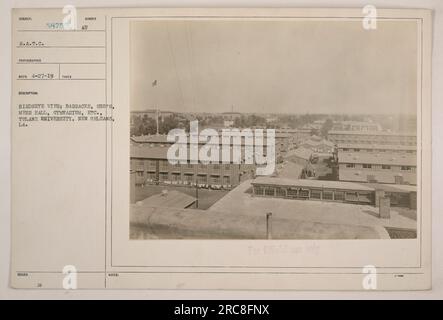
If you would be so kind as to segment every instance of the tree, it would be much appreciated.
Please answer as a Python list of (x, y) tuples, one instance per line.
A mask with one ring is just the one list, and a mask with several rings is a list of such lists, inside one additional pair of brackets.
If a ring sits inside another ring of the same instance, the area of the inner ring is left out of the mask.
[(331, 130), (333, 126), (333, 122), (329, 117), (323, 124), (321, 128), (320, 132), (323, 137), (326, 137), (328, 134), (329, 130)]

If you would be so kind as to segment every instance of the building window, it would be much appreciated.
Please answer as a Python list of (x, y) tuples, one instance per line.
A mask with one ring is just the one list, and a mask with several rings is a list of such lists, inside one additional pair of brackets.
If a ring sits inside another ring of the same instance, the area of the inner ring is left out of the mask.
[(225, 164), (224, 166), (225, 170), (230, 170), (230, 164)]
[(275, 195), (275, 191), (274, 187), (266, 187), (265, 190), (265, 195), (269, 196), (273, 196)]
[(391, 169), (391, 166), (389, 165), (382, 165), (382, 169)]
[(163, 168), (167, 168), (168, 166), (168, 161), (166, 160), (162, 160), (161, 163), (161, 167)]
[(287, 190), (287, 196), (289, 197), (296, 198), (297, 196), (297, 189), (296, 189), (291, 188)]
[(406, 171), (411, 171), (412, 169), (412, 167), (408, 166), (401, 166), (401, 170)]
[(334, 196), (334, 200), (339, 201), (343, 201), (344, 199), (344, 192), (340, 191), (335, 191)]
[(160, 181), (164, 181), (168, 180), (168, 173), (160, 173), (159, 176)]
[(299, 192), (299, 196), (302, 198), (309, 198), (309, 195), (310, 193), (308, 189), (301, 189)]
[(333, 200), (333, 192), (331, 191), (323, 191), (323, 200)]
[(138, 171), (137, 174), (139, 177), (143, 177), (143, 173), (144, 175), (143, 171)]
[(230, 176), (224, 176), (223, 179), (223, 184), (225, 185), (229, 185), (231, 184), (230, 180)]
[(276, 189), (276, 195), (279, 197), (286, 197), (286, 190), (283, 188), (279, 187), (277, 188)]
[(358, 201), (358, 193), (356, 192), (346, 192), (346, 193), (345, 197), (347, 201)]
[(311, 193), (310, 198), (313, 199), (321, 199), (321, 190), (311, 190)]
[(207, 176), (205, 175), (198, 175), (197, 178), (197, 182), (200, 184), (207, 184)]
[(370, 164), (363, 164), (363, 168), (368, 169), (372, 168), (372, 165)]
[(210, 183), (215, 185), (220, 183), (220, 181), (219, 176), (213, 175), (211, 175), (210, 181), (212, 182)]
[(213, 169), (215, 170), (219, 170), (220, 169), (220, 165), (218, 164), (213, 164)]
[(255, 186), (254, 189), (254, 194), (257, 195), (263, 195), (263, 188), (259, 186)]
[(178, 173), (172, 173), (172, 181), (179, 181), (180, 179), (180, 174)]
[(346, 166), (346, 168), (355, 168), (355, 164), (353, 163), (347, 163)]

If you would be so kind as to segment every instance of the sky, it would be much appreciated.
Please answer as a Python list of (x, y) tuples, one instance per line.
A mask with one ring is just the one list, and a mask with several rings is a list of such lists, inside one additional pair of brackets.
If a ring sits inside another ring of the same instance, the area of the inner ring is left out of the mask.
[(155, 109), (183, 112), (225, 112), (230, 111), (250, 113), (281, 113), (400, 114), (415, 114), (417, 103), (417, 24), (412, 21), (377, 21), (377, 30), (364, 30), (361, 21), (241, 20), (192, 20), (163, 21), (132, 21), (130, 28), (130, 65), (131, 110)]

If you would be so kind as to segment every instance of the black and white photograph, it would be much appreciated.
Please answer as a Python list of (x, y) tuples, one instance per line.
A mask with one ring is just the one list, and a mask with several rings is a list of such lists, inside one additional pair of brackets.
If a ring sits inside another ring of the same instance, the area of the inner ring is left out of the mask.
[(190, 19), (131, 21), (129, 38), (130, 80), (129, 154), (130, 208), (130, 240), (187, 239), (269, 239), (294, 240), (417, 239), (418, 195), (420, 191), (420, 181), (417, 174), (421, 147), (418, 137), (419, 71), (418, 23), (410, 20), (399, 21), (379, 20), (375, 24), (361, 19)]

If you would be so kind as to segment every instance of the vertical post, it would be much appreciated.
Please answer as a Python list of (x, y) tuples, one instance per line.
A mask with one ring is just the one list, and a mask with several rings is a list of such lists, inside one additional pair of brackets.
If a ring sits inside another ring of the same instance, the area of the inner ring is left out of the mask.
[(157, 107), (156, 112), (156, 135), (159, 135), (159, 111)]
[(266, 213), (266, 225), (267, 239), (272, 239), (272, 213)]
[(198, 188), (199, 190), (198, 185), (196, 182), (196, 191), (195, 189), (196, 193), (196, 200), (195, 205), (196, 203), (196, 207), (198, 210)]

